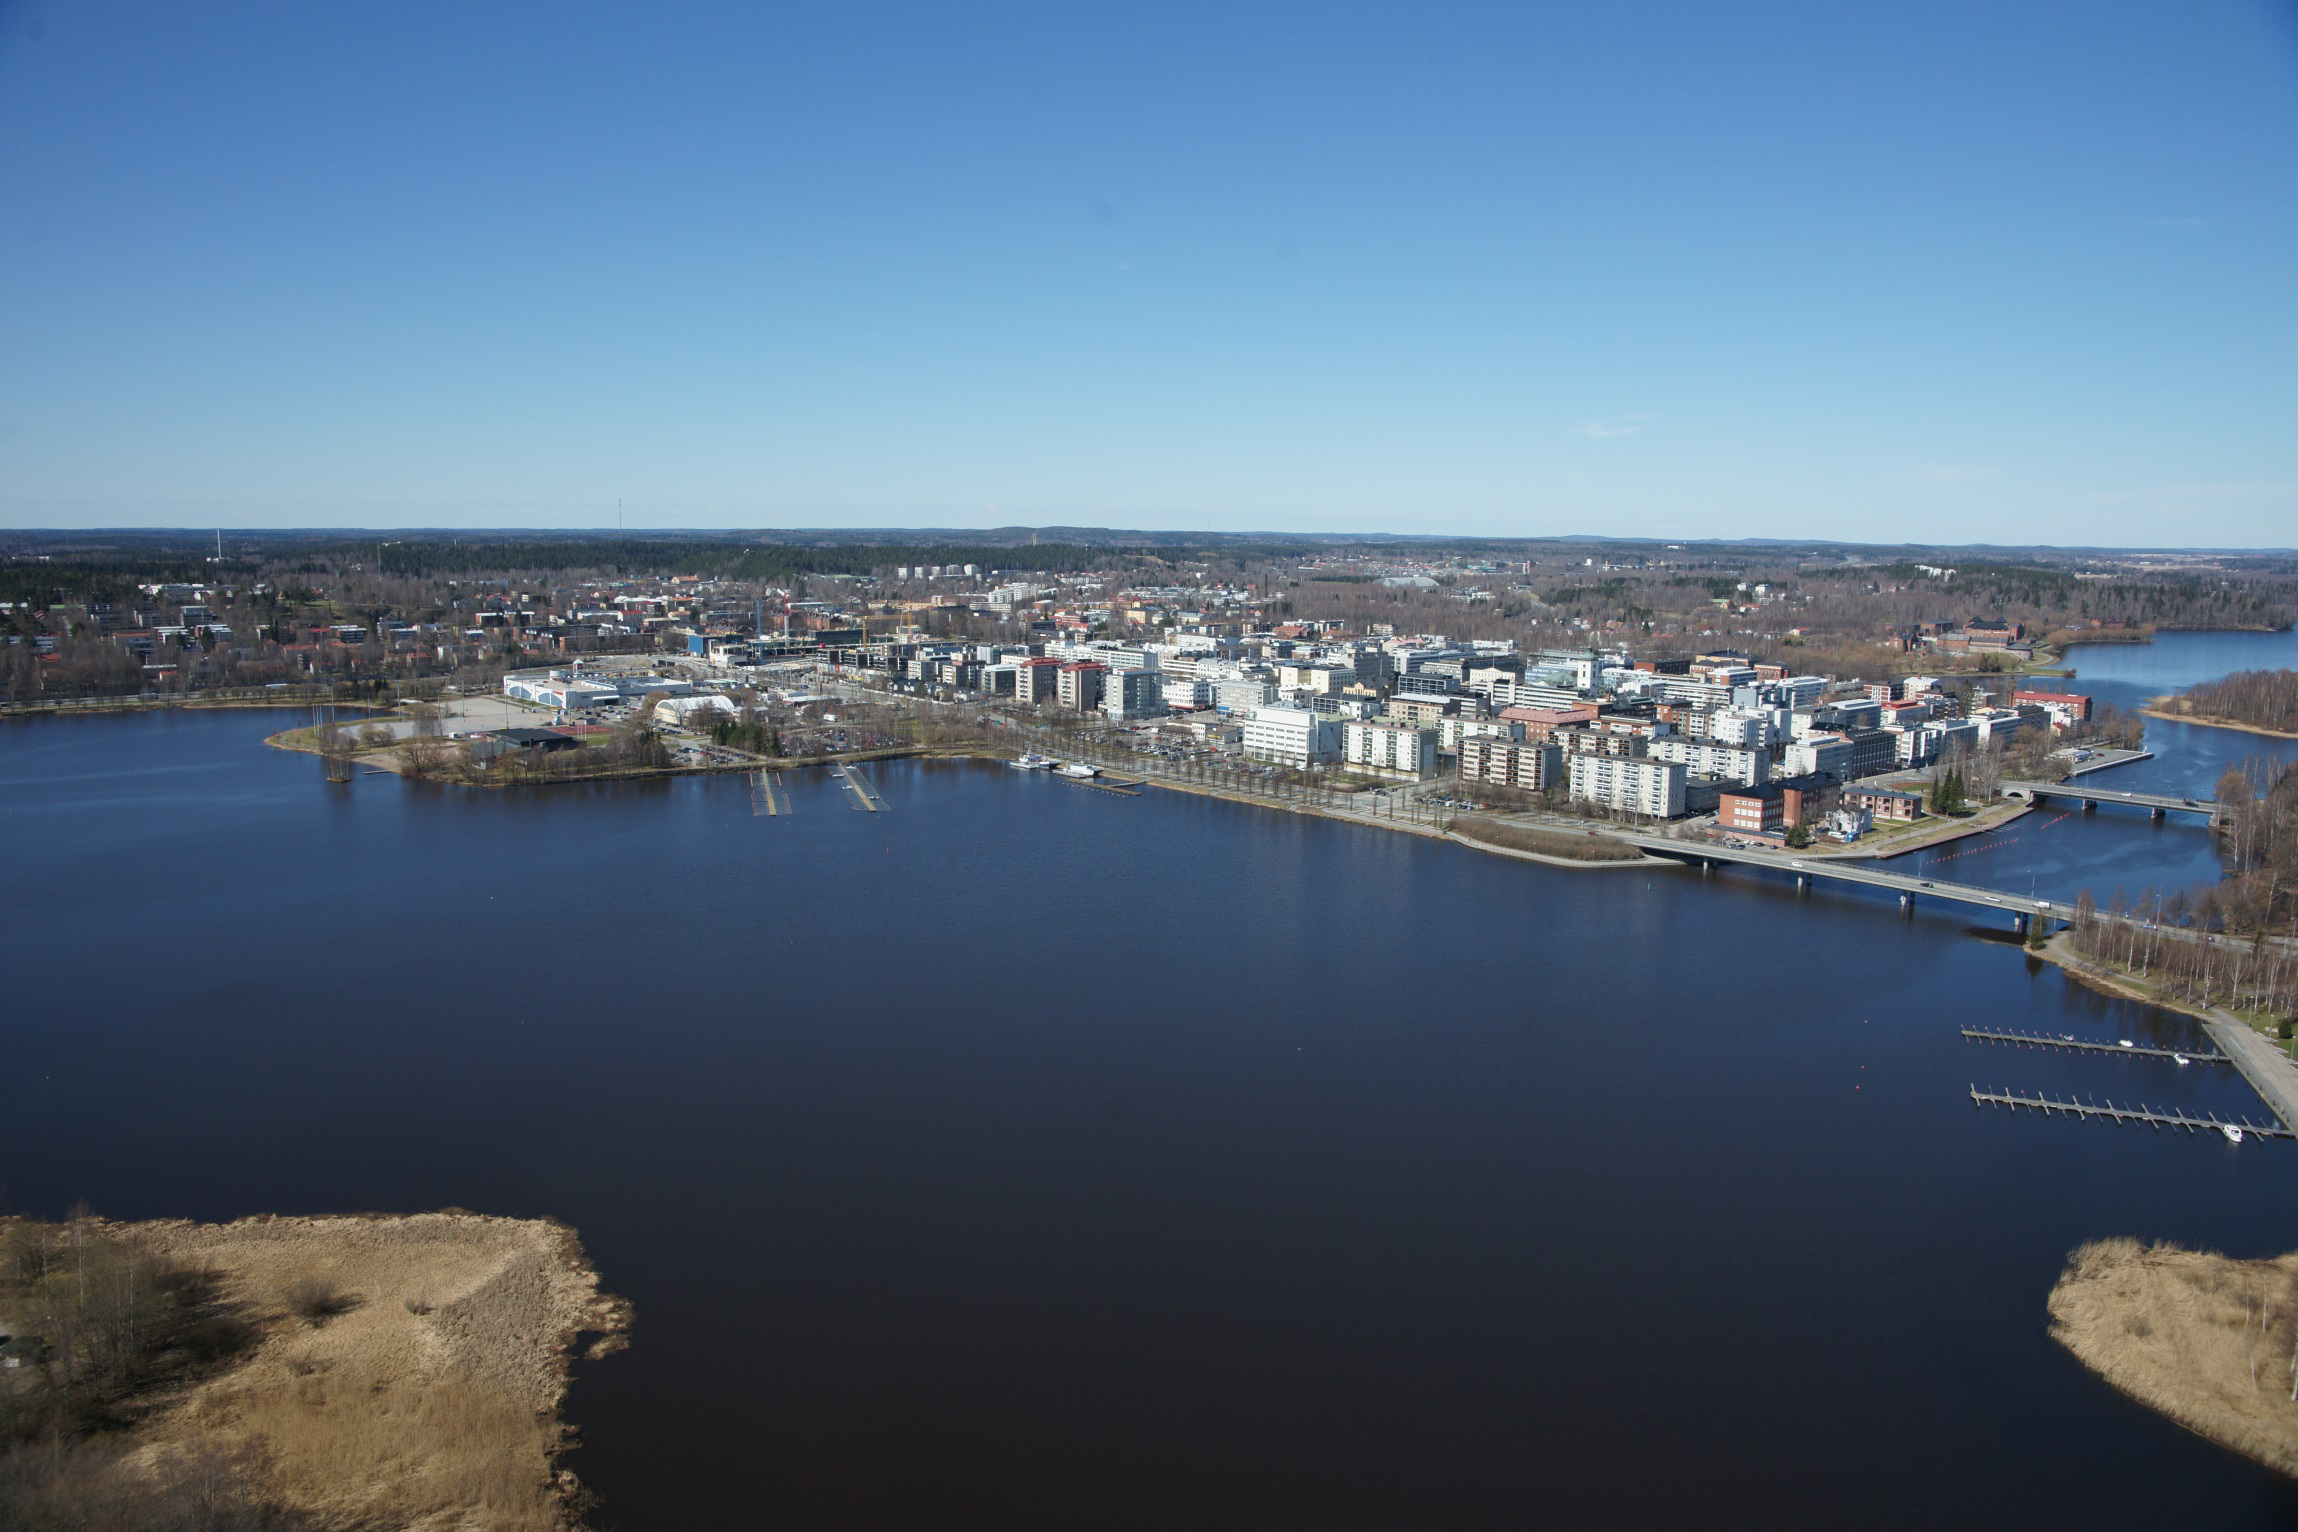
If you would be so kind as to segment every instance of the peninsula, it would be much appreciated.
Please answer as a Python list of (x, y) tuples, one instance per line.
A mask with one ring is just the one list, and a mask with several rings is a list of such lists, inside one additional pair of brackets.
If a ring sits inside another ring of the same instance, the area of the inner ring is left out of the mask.
[(59, 1225), (18, 1218), (1, 1227), (0, 1405), (11, 1443), (0, 1450), (0, 1525), (179, 1525), (139, 1518), (180, 1503), (185, 1480), (198, 1479), (221, 1524), (555, 1532), (579, 1526), (585, 1492), (559, 1461), (571, 1435), (559, 1417), (575, 1341), (587, 1335), (592, 1356), (621, 1347), (631, 1318), (627, 1304), (603, 1293), (573, 1231), (559, 1224), (454, 1211), (406, 1216), (260, 1217), (219, 1225), (177, 1221), (113, 1223), (86, 1214)]
[(2192, 687), (2183, 692), (2151, 699), (2142, 712), (2148, 716), (2212, 727), (2232, 729), (2277, 738), (2298, 738), (2298, 670), (2246, 670)]
[(2298, 1476), (2298, 1404), (2292, 1398), (2298, 1373), (2298, 1253), (2249, 1261), (2121, 1237), (2087, 1244), (2075, 1250), (2048, 1300), (2052, 1336), (2111, 1385), (2201, 1435), (2289, 1475)]

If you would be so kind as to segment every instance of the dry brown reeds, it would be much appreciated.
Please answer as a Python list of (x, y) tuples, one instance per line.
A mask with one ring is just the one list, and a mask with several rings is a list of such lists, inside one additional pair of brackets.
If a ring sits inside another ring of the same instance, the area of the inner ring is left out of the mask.
[(1475, 842), (1545, 857), (1582, 862), (1634, 861), (1642, 855), (1635, 847), (1614, 837), (1594, 833), (1576, 834), (1530, 827), (1483, 817), (1466, 817), (1453, 821), (1451, 828), (1456, 835)]
[(236, 1363), (187, 1387), (140, 1423), (111, 1477), (149, 1482), (164, 1464), (210, 1459), (238, 1464), (243, 1490), (300, 1526), (421, 1528), (425, 1532), (560, 1532), (579, 1524), (580, 1486), (556, 1462), (568, 1439), (558, 1416), (576, 1336), (595, 1333), (594, 1355), (613, 1348), (628, 1322), (628, 1307), (602, 1294), (571, 1230), (546, 1222), (446, 1213), (415, 1216), (257, 1219), (222, 1226), (169, 1222), (111, 1227), (157, 1257), (207, 1271), (255, 1322), (261, 1339)]
[(2203, 1436), (2297, 1477), (2298, 1473), (2298, 1254), (2249, 1261), (2119, 1237), (2087, 1244), (2074, 1251), (2048, 1302), (2052, 1336), (2112, 1385)]

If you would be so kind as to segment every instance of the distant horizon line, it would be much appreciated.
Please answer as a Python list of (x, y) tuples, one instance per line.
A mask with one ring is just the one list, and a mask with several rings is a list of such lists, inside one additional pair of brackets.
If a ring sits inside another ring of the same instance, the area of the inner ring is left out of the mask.
[(2149, 545), (1957, 542), (1859, 542), (1840, 539), (1751, 535), (1732, 538), (1574, 533), (1504, 535), (1471, 533), (1157, 529), (1071, 523), (995, 526), (649, 527), (638, 529), (586, 526), (242, 526), (189, 522), (0, 527), (0, 541), (81, 539), (108, 536), (224, 536), (256, 539), (561, 541), (653, 541), (662, 539), (731, 542), (747, 537), (774, 539), (848, 539), (855, 545), (917, 539), (1009, 546), (992, 540), (1017, 537), (1123, 539), (1158, 545), (1252, 542), (1316, 542), (1337, 545), (1524, 546), (1564, 544), (1597, 547), (1838, 549), (1896, 551), (2046, 552), (2064, 554), (2227, 556), (2298, 555), (2294, 545)]

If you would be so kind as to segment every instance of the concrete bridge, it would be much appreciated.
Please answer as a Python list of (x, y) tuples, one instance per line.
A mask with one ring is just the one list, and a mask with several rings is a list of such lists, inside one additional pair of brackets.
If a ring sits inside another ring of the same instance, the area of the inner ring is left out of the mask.
[(1820, 880), (1878, 888), (1897, 893), (1903, 908), (1911, 908), (1918, 899), (1935, 899), (2007, 915), (2014, 929), (2025, 931), (2038, 916), (2047, 924), (2071, 921), (2071, 910), (2062, 904), (2002, 890), (1886, 870), (1857, 862), (1690, 842), (1608, 826), (1602, 833), (1628, 842), (1650, 854), (1699, 866), (1704, 876), (1725, 863), (1756, 867), (1794, 877), (1800, 889)]
[(2006, 781), (2001, 784), (2001, 791), (2007, 796), (2038, 802), (2051, 798), (2080, 801), (2088, 813), (2101, 803), (2146, 808), (2154, 820), (2162, 820), (2170, 813), (2198, 814), (2215, 824), (2219, 810), (2216, 800), (2190, 798), (2171, 795), (2117, 790), (2064, 782)]

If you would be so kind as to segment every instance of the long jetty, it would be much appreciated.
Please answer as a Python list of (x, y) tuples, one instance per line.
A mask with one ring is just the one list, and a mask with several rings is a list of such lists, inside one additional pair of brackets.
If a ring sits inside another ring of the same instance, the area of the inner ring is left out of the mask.
[(2064, 1037), (1963, 1027), (1960, 1032), (1967, 1040), (2056, 1050), (2103, 1053), (2108, 1055), (2170, 1059), (2182, 1063), (2224, 1064), (2233, 1062), (2227, 1055), (2214, 1050), (2170, 1049), (2147, 1046), (2126, 1041), (2108, 1042), (2085, 1041)]
[(2259, 1125), (2246, 1118), (2230, 1121), (2213, 1115), (2200, 1117), (2177, 1111), (2156, 1110), (2145, 1106), (2128, 1107), (2091, 1102), (2063, 1101), (2039, 1094), (2027, 1095), (2012, 1091), (1984, 1091), (1972, 1084), (1969, 1095), (1975, 1106), (2001, 1106), (2013, 1111), (2028, 1108), (2049, 1115), (2065, 1115), (2081, 1118), (2149, 1126), (2159, 1130), (2164, 1127), (2268, 1139), (2298, 1139), (2298, 1134), (2281, 1125)]
[(1092, 778), (1076, 777), (1055, 773), (1055, 779), (1104, 792), (1128, 796), (1140, 796), (1141, 789), (1148, 785), (1147, 781), (1129, 783), (1107, 780), (1097, 777)]

